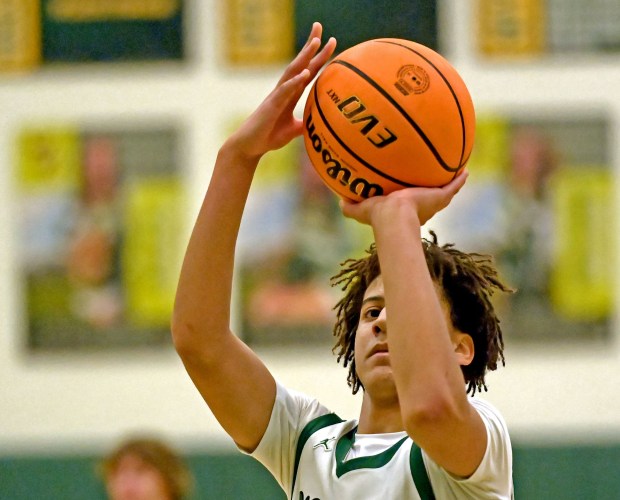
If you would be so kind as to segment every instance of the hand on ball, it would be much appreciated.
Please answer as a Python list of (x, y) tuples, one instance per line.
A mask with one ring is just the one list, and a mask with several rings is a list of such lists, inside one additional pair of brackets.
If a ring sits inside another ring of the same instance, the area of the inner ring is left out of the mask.
[(467, 169), (463, 169), (454, 179), (444, 186), (431, 188), (425, 187), (416, 187), (399, 190), (384, 196), (375, 196), (360, 202), (354, 202), (349, 200), (341, 199), (340, 206), (344, 216), (356, 220), (361, 223), (371, 225), (388, 223), (396, 217), (406, 216), (415, 218), (421, 227), (437, 213), (449, 205), (453, 198), (464, 185), (469, 175)]

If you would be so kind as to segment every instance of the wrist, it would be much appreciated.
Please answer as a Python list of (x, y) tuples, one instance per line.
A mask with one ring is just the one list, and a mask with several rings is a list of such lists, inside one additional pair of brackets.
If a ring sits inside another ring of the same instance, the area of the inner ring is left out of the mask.
[(220, 148), (218, 152), (218, 159), (223, 160), (228, 164), (235, 165), (254, 172), (263, 154), (248, 154), (234, 135), (228, 138)]
[(412, 228), (420, 228), (422, 225), (415, 206), (408, 200), (388, 196), (374, 208), (370, 215), (370, 223), (373, 228), (398, 227), (402, 225)]

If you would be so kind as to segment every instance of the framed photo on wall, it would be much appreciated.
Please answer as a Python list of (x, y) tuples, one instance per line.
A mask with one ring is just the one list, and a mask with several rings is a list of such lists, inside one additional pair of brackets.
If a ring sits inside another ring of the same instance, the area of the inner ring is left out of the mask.
[(429, 224), (438, 226), (440, 235), (471, 251), (487, 253), (493, 256), (505, 281), (517, 291), (497, 301), (507, 338), (526, 342), (607, 341), (611, 338), (615, 298), (614, 266), (616, 251), (615, 175), (611, 166), (609, 119), (603, 113), (571, 116), (533, 113), (519, 116), (483, 115), (478, 117), (476, 145), (468, 166), (471, 176), (466, 186), (453, 201), (449, 210), (440, 213)]
[(161, 346), (169, 343), (169, 322), (183, 248), (184, 198), (178, 159), (179, 130), (168, 127), (151, 127), (97, 129), (69, 124), (22, 128), (16, 137), (18, 157), (15, 176), (19, 197), (19, 253), (26, 317), (26, 344), (31, 352)]
[(271, 152), (261, 160), (247, 204), (238, 242), (238, 284), (240, 301), (241, 331), (244, 340), (255, 345), (282, 345), (287, 344), (306, 345), (331, 343), (335, 315), (333, 308), (340, 297), (340, 289), (330, 287), (330, 277), (338, 272), (340, 263), (347, 258), (360, 256), (371, 242), (371, 232), (368, 227), (344, 218), (340, 212), (337, 196), (325, 186), (309, 160), (302, 141), (298, 139), (279, 151)]

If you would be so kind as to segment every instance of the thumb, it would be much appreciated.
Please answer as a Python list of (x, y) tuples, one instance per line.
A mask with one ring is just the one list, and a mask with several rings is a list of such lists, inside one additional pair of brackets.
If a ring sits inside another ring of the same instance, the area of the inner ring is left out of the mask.
[(347, 218), (353, 219), (364, 224), (368, 224), (369, 211), (373, 201), (372, 199), (363, 200), (359, 202), (350, 200), (345, 198), (340, 198), (339, 204), (343, 215)]
[(469, 172), (467, 168), (463, 168), (456, 176), (452, 181), (445, 186), (445, 190), (452, 196), (456, 195), (461, 189), (465, 184), (469, 176)]
[(346, 217), (352, 217), (357, 207), (356, 206), (357, 204), (349, 200), (344, 198), (340, 198), (339, 202), (339, 206), (343, 215)]

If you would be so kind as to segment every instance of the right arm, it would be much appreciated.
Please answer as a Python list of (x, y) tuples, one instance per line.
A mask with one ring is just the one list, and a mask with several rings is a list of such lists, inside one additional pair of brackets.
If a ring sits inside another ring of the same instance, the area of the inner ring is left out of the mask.
[(305, 88), (333, 53), (335, 42), (332, 38), (319, 52), (322, 25), (315, 23), (305, 46), (287, 68), (275, 88), (257, 109), (223, 145), (218, 154), (210, 184), (200, 210), (185, 254), (176, 295), (172, 321), (173, 341), (188, 373), (202, 396), (224, 429), (241, 448), (251, 452), (258, 445), (268, 425), (276, 393), (275, 381), (264, 364), (230, 329), (230, 313), (235, 249), (240, 223), (254, 173), (260, 158), (270, 150), (281, 148), (302, 132), (302, 122), (293, 116), (293, 111)]

